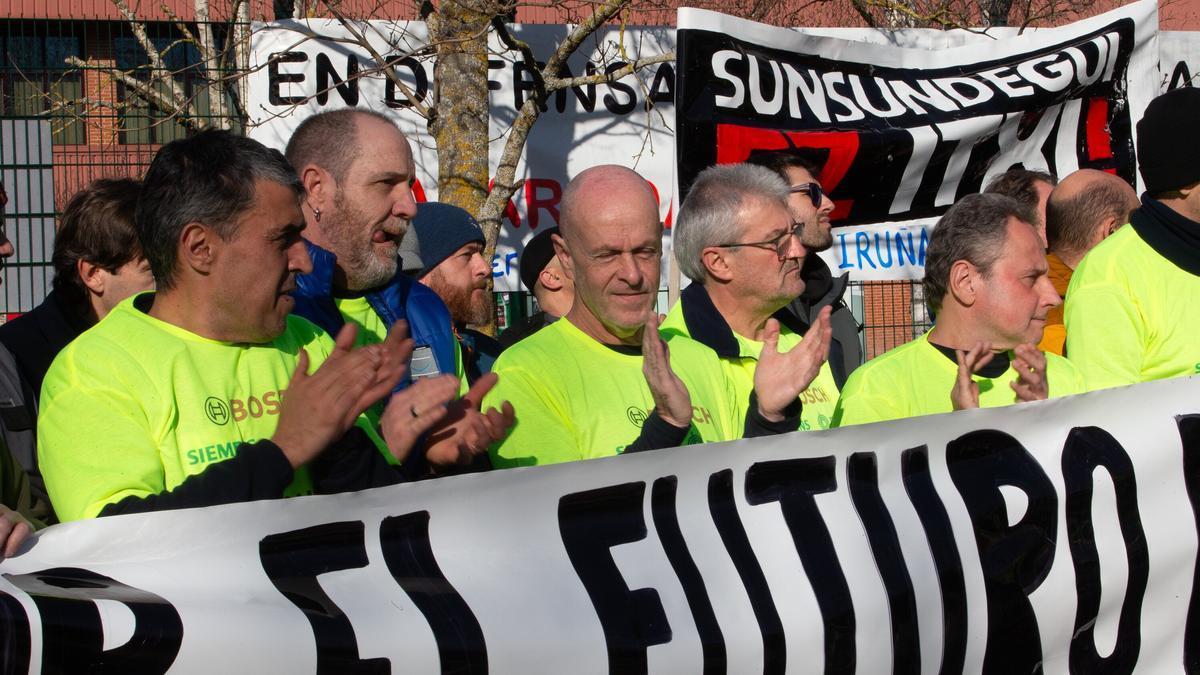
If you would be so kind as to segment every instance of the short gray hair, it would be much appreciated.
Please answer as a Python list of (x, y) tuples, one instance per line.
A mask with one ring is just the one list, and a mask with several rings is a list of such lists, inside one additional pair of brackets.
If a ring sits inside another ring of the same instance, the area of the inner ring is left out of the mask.
[(702, 282), (707, 274), (701, 255), (705, 248), (731, 242), (740, 232), (740, 225), (737, 220), (741, 208), (748, 201), (755, 199), (778, 203), (786, 209), (789, 189), (785, 181), (770, 169), (750, 164), (725, 164), (707, 168), (697, 176), (681, 206), (678, 217), (672, 230), (674, 254), (684, 275), (693, 281)]
[(235, 237), (238, 217), (255, 205), (257, 180), (270, 181), (291, 189), (298, 203), (304, 190), (297, 175), (281, 153), (254, 140), (222, 130), (206, 130), (184, 139), (175, 140), (160, 148), (146, 173), (135, 211), (135, 224), (145, 257), (149, 263), (159, 291), (170, 290), (174, 285), (180, 235), (189, 222), (200, 222), (210, 226), (224, 241)]
[(993, 265), (1002, 255), (1007, 235), (1007, 224), (1011, 217), (1033, 226), (1037, 221), (1033, 209), (1011, 197), (995, 193), (970, 194), (952, 206), (937, 223), (931, 236), (927, 251), (923, 285), (926, 302), (935, 313), (940, 312), (943, 298), (947, 295), (951, 268), (956, 261), (965, 260), (980, 270), (985, 276), (989, 275)]

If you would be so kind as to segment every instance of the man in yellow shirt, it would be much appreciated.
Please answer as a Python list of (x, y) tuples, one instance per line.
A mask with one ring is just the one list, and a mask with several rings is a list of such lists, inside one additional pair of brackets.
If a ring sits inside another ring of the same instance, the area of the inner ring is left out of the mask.
[(931, 236), (926, 258), (925, 297), (938, 317), (933, 330), (870, 361), (849, 376), (834, 414), (836, 427), (925, 415), (968, 408), (994, 407), (1082, 392), (1083, 380), (1071, 363), (1056, 354), (1041, 354), (1034, 345), (1040, 340), (1048, 311), (1061, 302), (1048, 277), (1047, 264), (1032, 210), (1008, 196), (981, 193), (963, 198), (940, 219)]
[[(698, 175), (681, 207), (673, 232), (675, 255), (684, 274), (692, 280), (661, 326), (672, 347), (678, 338), (695, 340), (717, 352), (738, 396), (738, 421), (743, 421), (765, 336), (777, 333), (778, 348), (787, 351), (802, 348), (801, 333), (790, 325), (796, 317), (781, 310), (805, 290), (802, 270), (807, 252), (800, 239), (801, 230), (816, 223), (827, 201), (814, 177), (805, 169), (800, 183), (790, 187), (774, 172), (761, 166), (741, 164), (712, 166)], [(828, 363), (820, 361), (800, 386), (801, 430), (829, 428), (839, 392)], [(788, 197), (792, 190), (804, 192), (805, 208), (798, 213), (789, 211)], [(829, 324), (829, 310), (820, 314), (812, 330), (816, 336)]]
[(795, 430), (799, 421), (791, 411), (801, 388), (794, 384), (824, 358), (829, 339), (827, 330), (806, 349), (779, 355), (776, 349), (777, 336), (767, 335), (764, 364), (755, 377), (756, 400), (749, 405), (744, 426), (738, 426), (735, 409), (741, 404), (715, 353), (692, 340), (664, 343), (657, 330), (658, 318), (653, 309), (657, 298), (662, 250), (662, 227), (653, 190), (641, 176), (621, 166), (596, 166), (581, 173), (565, 188), (561, 204), (561, 236), (554, 239), (557, 255), (576, 290), (575, 302), (565, 317), (504, 351), (493, 367), (501, 379), (489, 397), (513, 402), (518, 420), (507, 438), (490, 449), (494, 465), (503, 467), (541, 464), (611, 456), (615, 454)]
[(290, 314), (295, 276), (312, 266), (302, 240), (301, 185), (282, 155), (252, 140), (222, 131), (207, 131), (162, 147), (147, 173), (134, 220), (159, 291), (132, 296), (60, 352), (44, 378), (38, 427), (39, 461), (56, 514), (63, 521), (109, 515), (211, 505), (317, 492), (337, 492), (389, 484), (402, 479), (375, 447), (382, 443), (395, 458), (405, 457), (419, 436), (446, 413), (441, 405), (453, 397), (458, 382), (451, 376), (423, 382), (392, 398), (382, 415), (382, 439), (371, 438), (376, 429), (361, 419), (361, 413), (388, 393), (402, 376), (412, 345), (400, 329), (380, 345), (354, 350), (354, 329), (343, 330), (335, 343), (315, 325)]
[(1068, 355), (1085, 375), (1089, 388), (1097, 389), (1171, 377), (1200, 374), (1200, 238), (1200, 133), (1195, 126), (1200, 110), (1200, 90), (1185, 86), (1152, 100), (1137, 127), (1138, 161), (1146, 189), (1141, 206), (1130, 217), (1130, 227), (1123, 227), (1087, 254), (1071, 279), (1065, 313)]
[[(1057, 292), (1066, 300), (1070, 279), (1080, 262), (1089, 251), (1127, 222), (1131, 212), (1140, 205), (1136, 193), (1130, 185), (1118, 176), (1094, 169), (1081, 169), (1067, 176), (1052, 191), (1046, 207), (1046, 227), (1048, 242), (1047, 260), (1050, 278)], [(1063, 318), (1063, 306), (1051, 310), (1047, 317), (1047, 323), (1039, 349), (1064, 356), (1066, 333)]]

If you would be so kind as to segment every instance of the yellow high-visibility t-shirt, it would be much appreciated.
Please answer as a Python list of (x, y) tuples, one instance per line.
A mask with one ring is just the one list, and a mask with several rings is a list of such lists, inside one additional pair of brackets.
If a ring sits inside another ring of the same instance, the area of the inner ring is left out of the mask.
[[(928, 332), (918, 338), (870, 360), (851, 374), (843, 387), (834, 417), (834, 426), (845, 426), (949, 412), (953, 410), (951, 395), (957, 376), (958, 365), (928, 342)], [(1048, 394), (1051, 398), (1085, 392), (1084, 379), (1070, 361), (1055, 354), (1046, 353)], [(994, 379), (974, 374), (973, 378), (979, 387), (981, 408), (1000, 407), (1016, 403), (1016, 395), (1009, 384), (1017, 380), (1017, 372), (1011, 367)]]
[[(617, 455), (636, 439), (654, 403), (642, 371), (643, 358), (638, 349), (606, 346), (582, 332), (568, 320), (563, 318), (504, 351), (492, 367), (500, 379), (483, 404), (498, 407), (505, 399), (515, 407), (516, 423), (507, 437), (489, 450), (496, 467), (537, 465)], [(723, 372), (714, 352), (695, 342), (683, 341), (669, 346), (672, 369), (688, 388), (693, 408), (692, 426), (683, 444), (731, 440), (742, 437), (742, 427), (737, 424), (734, 403), (735, 392)]]
[[(828, 362), (821, 365), (817, 378), (799, 395), (802, 405), (799, 430), (830, 429), (839, 392)], [(733, 385), (737, 396), (736, 421), (741, 429), (748, 411), (749, 396), (754, 387), (754, 375), (764, 342), (756, 341), (731, 331), (738, 344), (739, 354), (735, 357), (720, 357), (721, 363)], [(679, 338), (692, 339), (682, 312), (683, 301), (679, 301), (668, 313), (660, 328), (662, 333), (673, 347)], [(789, 351), (802, 341), (802, 336), (782, 325), (777, 349), (782, 352)]]
[(1200, 277), (1181, 269), (1158, 253), (1141, 238), (1133, 226), (1126, 226), (1119, 229), (1087, 254), (1072, 277), (1065, 308), (1067, 355), (1083, 374), (1091, 390), (1172, 377), (1200, 374)]
[[(240, 444), (271, 438), (275, 430), (283, 397), (302, 349), (308, 353), (310, 374), (329, 356), (333, 341), (319, 328), (299, 316), (288, 316), (286, 332), (269, 344), (240, 344), (210, 340), (150, 316), (133, 305), (137, 296), (121, 303), (105, 319), (70, 343), (54, 360), (44, 380), (38, 424), (39, 463), (57, 516), (62, 522), (97, 516), (104, 506), (131, 496), (143, 497), (166, 492), (215, 463), (234, 457)], [(303, 467), (283, 494), (292, 495), (311, 493), (311, 482)]]

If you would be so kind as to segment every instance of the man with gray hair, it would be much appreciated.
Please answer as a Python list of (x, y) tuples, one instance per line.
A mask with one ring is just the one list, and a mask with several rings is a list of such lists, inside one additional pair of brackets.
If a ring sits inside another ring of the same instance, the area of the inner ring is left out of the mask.
[[(802, 223), (794, 223), (788, 207), (789, 186), (772, 170), (750, 164), (718, 165), (700, 172), (685, 198), (673, 231), (674, 253), (684, 274), (692, 280), (661, 326), (671, 345), (678, 338), (695, 340), (715, 351), (738, 394), (738, 419), (744, 418), (759, 361), (764, 348), (800, 356), (810, 351), (811, 366), (796, 383), (801, 430), (829, 428), (839, 392), (827, 361), (814, 355), (827, 349), (818, 339), (802, 339), (793, 314), (782, 310), (806, 288), (801, 273), (807, 252), (801, 241)], [(830, 307), (819, 312), (807, 335), (827, 335), (830, 330)]]
[(931, 331), (870, 361), (853, 373), (842, 390), (835, 415), (835, 427), (983, 407), (993, 407), (1084, 392), (1083, 378), (1067, 360), (1055, 354), (1042, 354), (1034, 346), (1041, 338), (1047, 312), (1061, 302), (1049, 279), (1047, 264), (1032, 209), (1011, 198), (996, 194), (977, 194), (964, 197), (941, 218), (931, 236), (926, 258), (925, 297), (938, 318)]

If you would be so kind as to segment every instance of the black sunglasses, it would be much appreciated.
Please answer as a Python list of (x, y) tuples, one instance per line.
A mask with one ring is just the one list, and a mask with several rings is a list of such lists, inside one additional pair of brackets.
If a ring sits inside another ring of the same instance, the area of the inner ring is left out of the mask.
[(803, 193), (808, 195), (814, 207), (819, 208), (821, 204), (824, 193), (819, 183), (804, 183), (791, 186), (789, 189), (789, 193)]

